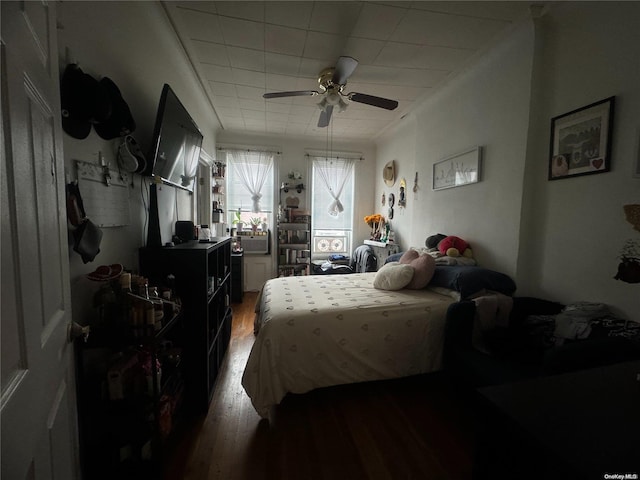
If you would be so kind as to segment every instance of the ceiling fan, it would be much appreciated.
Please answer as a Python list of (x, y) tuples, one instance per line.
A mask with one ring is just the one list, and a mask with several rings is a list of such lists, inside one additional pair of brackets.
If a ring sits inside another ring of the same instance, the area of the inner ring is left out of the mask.
[(356, 59), (346, 56), (341, 56), (334, 67), (325, 68), (318, 74), (319, 91), (311, 90), (264, 93), (262, 97), (266, 99), (296, 96), (323, 96), (322, 100), (318, 104), (321, 111), (317, 127), (325, 127), (329, 125), (334, 106), (338, 107), (339, 111), (344, 111), (349, 104), (345, 99), (351, 102), (357, 102), (393, 111), (398, 105), (398, 101), (356, 92), (347, 93), (343, 92), (348, 79), (354, 71), (358, 64)]

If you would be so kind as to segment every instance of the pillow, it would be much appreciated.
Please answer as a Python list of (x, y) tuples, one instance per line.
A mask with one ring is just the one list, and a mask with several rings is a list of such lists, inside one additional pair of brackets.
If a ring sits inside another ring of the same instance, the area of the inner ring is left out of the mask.
[(515, 283), (508, 275), (481, 267), (475, 266), (441, 266), (437, 265), (429, 286), (436, 286), (448, 288), (460, 292), (462, 300), (484, 289), (498, 292), (508, 295), (512, 295), (516, 289)]
[(422, 289), (426, 287), (434, 274), (435, 266), (435, 260), (430, 254), (420, 254), (414, 249), (408, 251), (400, 258), (399, 262), (402, 264), (407, 264), (414, 268), (414, 273), (413, 277), (406, 287), (409, 289)]
[(394, 262), (398, 262), (400, 259), (406, 252), (398, 252), (400, 253), (393, 254), (387, 257), (386, 261), (385, 259), (385, 264), (388, 263)]
[(399, 290), (407, 286), (412, 279), (414, 274), (414, 268), (407, 264), (401, 264), (398, 262), (391, 262), (384, 265), (381, 269), (376, 272), (373, 284), (374, 288), (384, 290)]

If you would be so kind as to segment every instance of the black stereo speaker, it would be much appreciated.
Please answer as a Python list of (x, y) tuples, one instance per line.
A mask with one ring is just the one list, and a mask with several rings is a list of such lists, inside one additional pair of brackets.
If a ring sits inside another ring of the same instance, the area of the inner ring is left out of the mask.
[(175, 221), (175, 236), (179, 238), (181, 242), (186, 242), (194, 240), (196, 238), (195, 235), (194, 223), (190, 221)]

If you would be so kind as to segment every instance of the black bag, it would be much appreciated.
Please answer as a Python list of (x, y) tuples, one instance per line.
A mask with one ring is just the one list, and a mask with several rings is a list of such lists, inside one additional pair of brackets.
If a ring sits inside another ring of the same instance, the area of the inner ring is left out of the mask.
[(100, 245), (103, 233), (100, 228), (87, 218), (78, 186), (76, 182), (68, 184), (66, 189), (67, 193), (67, 211), (68, 221), (73, 230), (72, 233), (74, 240), (73, 250), (81, 255), (83, 262), (86, 263), (93, 261), (100, 251)]

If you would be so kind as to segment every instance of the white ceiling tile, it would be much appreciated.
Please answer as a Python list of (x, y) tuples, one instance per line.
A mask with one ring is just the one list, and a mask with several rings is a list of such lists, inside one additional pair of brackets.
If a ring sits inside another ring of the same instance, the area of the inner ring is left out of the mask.
[(177, 14), (177, 20), (180, 24), (181, 30), (187, 34), (189, 38), (218, 43), (223, 43), (222, 34), (217, 15), (205, 13), (188, 9), (180, 8), (176, 10)]
[(267, 120), (267, 122), (276, 122), (285, 123), (288, 121), (289, 115), (285, 113), (267, 112), (266, 116)]
[(356, 92), (397, 100), (399, 107), (391, 111), (351, 101), (345, 113), (334, 112), (332, 136), (338, 139), (372, 140), (388, 125), (412, 110), (414, 102), (422, 101), (452, 78), (493, 41), (496, 35), (526, 14), (529, 5), (525, 2), (424, 1), (402, 2), (393, 0), (344, 2), (294, 1), (235, 2), (216, 2), (194, 1), (166, 2), (165, 6), (203, 83), (225, 130), (308, 136), (317, 141), (325, 141), (329, 128), (317, 128), (319, 96), (285, 97), (265, 100), (261, 95), (266, 91), (319, 90), (317, 79), (321, 70), (334, 67), (339, 55), (350, 55), (360, 62), (350, 79), (344, 93)]
[(232, 71), (230, 67), (225, 67), (216, 65), (204, 64), (204, 63), (199, 66), (201, 71), (203, 75), (206, 80), (224, 82), (229, 83), (233, 83), (233, 76)]
[(194, 50), (199, 61), (210, 64), (222, 66), (230, 66), (229, 60), (227, 52), (227, 47), (221, 44), (206, 42), (196, 40), (192, 42)]
[(183, 1), (169, 2), (167, 5), (170, 7), (174, 7), (179, 10), (187, 9), (201, 12), (214, 13), (218, 13), (214, 2), (204, 2), (195, 0), (197, 1)]
[(224, 117), (223, 120), (223, 124), (228, 128), (244, 128), (245, 124), (244, 121), (245, 120), (240, 117)]
[(275, 103), (275, 102), (268, 101), (267, 103), (266, 101), (266, 108), (267, 112), (283, 113), (288, 114), (290, 110), (291, 106), (290, 104)]
[(297, 123), (288, 123), (286, 128), (286, 132), (284, 133), (298, 135), (304, 134), (304, 133), (306, 129), (306, 123), (305, 125), (301, 125)]
[(415, 68), (437, 69), (450, 71), (458, 67), (466, 60), (474, 54), (476, 50), (444, 47), (434, 47), (417, 45), (413, 45), (390, 42), (382, 49), (375, 63), (376, 65)]
[(482, 19), (424, 11), (414, 10), (411, 15), (407, 15), (402, 21), (390, 39), (394, 41), (435, 46), (447, 46), (457, 48), (469, 48), (473, 49), (487, 42), (501, 30), (508, 26), (507, 22), (499, 20)]
[(213, 103), (215, 107), (228, 107), (239, 108), (240, 105), (238, 100), (236, 97), (218, 96), (214, 95), (212, 99)]
[(286, 132), (286, 124), (282, 123), (274, 123), (268, 122), (266, 126), (266, 131), (270, 133), (274, 133), (283, 134)]
[(313, 4), (312, 2), (286, 1), (270, 1), (266, 2), (266, 22), (275, 25), (281, 25), (306, 29), (309, 25)]
[(365, 93), (370, 95), (379, 96), (396, 100), (413, 100), (424, 94), (429, 89), (420, 87), (399, 86), (393, 85), (386, 85), (359, 83), (349, 83), (347, 90), (346, 88), (346, 93), (353, 92)]
[(299, 76), (309, 78), (317, 81), (318, 76), (320, 71), (328, 67), (334, 66), (334, 62), (338, 60), (337, 59), (330, 61), (321, 60), (305, 58), (302, 58), (299, 67)]
[(282, 75), (286, 75), (297, 76), (298, 74), (300, 63), (300, 58), (295, 56), (279, 54), (267, 52), (266, 55), (266, 72)]
[(375, 40), (352, 37), (349, 37), (343, 51), (343, 55), (350, 56), (356, 59), (359, 63), (366, 64), (372, 64), (384, 46), (386, 42), (379, 40)]
[(518, 20), (528, 14), (529, 10), (530, 2), (510, 1), (433, 1), (425, 2), (415, 1), (413, 8), (438, 12), (470, 16), (481, 18), (489, 18), (510, 21)]
[(224, 116), (226, 118), (235, 117), (242, 118), (241, 109), (238, 107), (230, 107), (216, 106), (215, 109), (216, 113), (220, 116)]
[(308, 116), (314, 114), (315, 112), (319, 112), (319, 108), (315, 105), (294, 105), (296, 104), (290, 106), (290, 115), (303, 116)]
[(268, 52), (299, 56), (303, 53), (307, 32), (304, 30), (289, 27), (273, 25), (266, 25), (266, 49)]
[(262, 95), (265, 91), (264, 88), (254, 87), (251, 86), (237, 85), (236, 88), (238, 98), (246, 98), (254, 100), (258, 100), (263, 101)]
[(267, 91), (291, 91), (298, 90), (298, 81), (297, 77), (293, 76), (271, 74), (267, 74)]
[(261, 72), (263, 72), (265, 68), (265, 56), (263, 51), (249, 49), (238, 47), (229, 46), (227, 49), (228, 56), (230, 64), (233, 68), (239, 68)]
[(389, 67), (365, 66), (360, 66), (356, 71), (352, 77), (355, 81), (363, 83), (370, 83), (400, 85), (418, 87), (428, 87), (433, 86), (443, 80), (449, 73), (437, 70), (415, 69), (401, 69)]
[(381, 40), (387, 40), (395, 30), (408, 11), (406, 8), (399, 8), (395, 6), (391, 6), (378, 4), (371, 4), (367, 3), (363, 7), (359, 18), (352, 32), (352, 36)]
[(260, 128), (264, 129), (266, 125), (266, 123), (264, 119), (258, 119), (249, 118), (245, 119), (245, 125), (249, 128)]
[(264, 29), (261, 24), (251, 21), (225, 17), (220, 17), (220, 22), (225, 44), (260, 50), (264, 50)]
[(329, 65), (335, 64), (339, 56), (341, 56), (347, 41), (347, 36), (317, 32), (308, 32), (306, 42), (304, 48), (304, 56), (309, 58), (329, 61)]
[(265, 107), (265, 101), (262, 99), (258, 100), (252, 99), (238, 98), (238, 102), (243, 111), (247, 110), (251, 110), (263, 112), (262, 114), (264, 117)]
[(310, 23), (310, 30), (328, 33), (336, 33), (345, 35), (349, 35), (357, 22), (358, 18), (363, 2), (323, 2), (314, 2), (314, 6)]
[(236, 18), (254, 20), (252, 21), (262, 22), (264, 18), (264, 2), (242, 1), (220, 1), (218, 2), (214, 2), (218, 13), (222, 15)]
[(255, 124), (260, 124), (258, 123), (264, 124), (266, 120), (265, 119), (265, 114), (266, 113), (252, 110), (242, 110), (243, 120), (244, 118), (245, 124), (249, 122)]
[(265, 87), (265, 74), (260, 72), (256, 72), (242, 69), (232, 69), (233, 80), (236, 84), (241, 85), (259, 87)]
[(220, 96), (236, 97), (237, 95), (235, 84), (229, 83), (219, 82), (215, 82), (209, 81), (209, 85), (213, 94), (213, 95)]

